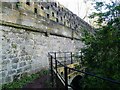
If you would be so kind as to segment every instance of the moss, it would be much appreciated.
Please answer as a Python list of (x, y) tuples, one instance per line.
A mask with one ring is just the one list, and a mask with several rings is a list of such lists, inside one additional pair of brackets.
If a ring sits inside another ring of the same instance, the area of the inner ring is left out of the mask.
[(52, 30), (52, 28), (48, 28), (48, 30)]
[(23, 74), (20, 80), (15, 80), (11, 83), (6, 84), (2, 85), (2, 90), (11, 90), (9, 89), (14, 90), (15, 89), (16, 90), (16, 88), (21, 88), (25, 86), (27, 84), (40, 77), (41, 76), (46, 75), (50, 72), (47, 70), (41, 70), (41, 71), (34, 74), (29, 75), (25, 73), (26, 74)]
[(15, 49), (17, 48), (17, 44), (13, 44), (12, 42), (12, 48), (16, 48)]
[(74, 67), (79, 70), (81, 69), (81, 66), (77, 64), (75, 64)]

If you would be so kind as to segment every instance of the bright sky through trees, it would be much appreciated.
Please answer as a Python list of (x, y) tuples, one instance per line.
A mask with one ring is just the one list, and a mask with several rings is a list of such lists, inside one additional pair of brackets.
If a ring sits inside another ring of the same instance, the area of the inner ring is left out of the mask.
[[(57, 1), (61, 4), (68, 8), (70, 10), (77, 15), (86, 21), (89, 22), (89, 20), (87, 16), (91, 14), (95, 9), (94, 10), (93, 5), (90, 4), (95, 1), (93, 0), (55, 0)], [(111, 1), (116, 2), (120, 2), (120, 0), (94, 0), (100, 2), (101, 2), (101, 1), (106, 3), (110, 3)]]

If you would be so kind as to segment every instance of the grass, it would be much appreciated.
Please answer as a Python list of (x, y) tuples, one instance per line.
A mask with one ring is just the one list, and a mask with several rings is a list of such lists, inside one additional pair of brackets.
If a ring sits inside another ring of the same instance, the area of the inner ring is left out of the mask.
[(16, 80), (10, 83), (2, 85), (2, 90), (10, 90), (8, 89), (16, 90), (16, 88), (21, 88), (27, 84), (40, 77), (41, 76), (46, 75), (50, 72), (47, 70), (41, 70), (41, 71), (34, 74), (28, 75), (23, 75), (20, 80)]

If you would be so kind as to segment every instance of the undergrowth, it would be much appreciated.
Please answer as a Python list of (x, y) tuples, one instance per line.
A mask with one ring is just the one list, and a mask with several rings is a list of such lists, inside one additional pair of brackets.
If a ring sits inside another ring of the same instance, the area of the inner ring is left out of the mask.
[(46, 75), (50, 72), (47, 70), (41, 70), (41, 71), (34, 74), (28, 75), (24, 75), (18, 80), (14, 80), (13, 82), (6, 84), (2, 85), (2, 90), (11, 90), (9, 89), (13, 90), (16, 90), (18, 87), (20, 89), (21, 88), (27, 84), (40, 77), (44, 75)]

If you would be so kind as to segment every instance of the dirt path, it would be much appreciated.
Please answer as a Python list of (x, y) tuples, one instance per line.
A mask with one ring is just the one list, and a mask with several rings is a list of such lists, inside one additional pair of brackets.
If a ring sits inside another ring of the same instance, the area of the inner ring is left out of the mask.
[(31, 88), (33, 89), (38, 88), (36, 89), (40, 88), (38, 89), (43, 88), (48, 88), (47, 83), (50, 79), (50, 76), (49, 75), (45, 75), (43, 76), (42, 76), (39, 78), (28, 84), (22, 88), (22, 90), (24, 89)]

